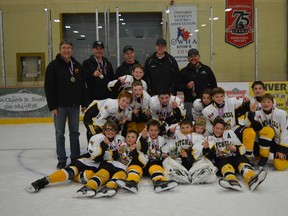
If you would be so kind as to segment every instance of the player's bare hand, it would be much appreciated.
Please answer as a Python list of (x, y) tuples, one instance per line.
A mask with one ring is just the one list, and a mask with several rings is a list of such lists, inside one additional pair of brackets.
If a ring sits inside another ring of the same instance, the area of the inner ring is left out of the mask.
[(229, 148), (232, 152), (236, 152), (237, 149), (235, 145), (231, 144), (230, 143)]
[(148, 136), (148, 132), (146, 126), (142, 131), (141, 133), (143, 138), (146, 139)]
[(174, 109), (178, 107), (178, 105), (176, 101), (173, 101), (172, 104), (172, 108)]
[(286, 155), (280, 152), (276, 152), (276, 159), (277, 157), (281, 160), (285, 160), (286, 159)]
[(255, 103), (250, 103), (249, 108), (250, 106), (250, 111), (253, 112), (255, 112), (257, 109), (257, 102), (253, 102)]

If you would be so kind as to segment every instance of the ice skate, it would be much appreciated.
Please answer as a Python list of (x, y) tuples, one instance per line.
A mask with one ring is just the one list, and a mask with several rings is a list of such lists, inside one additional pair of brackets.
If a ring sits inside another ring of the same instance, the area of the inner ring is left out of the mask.
[(260, 157), (260, 160), (258, 162), (258, 166), (261, 168), (263, 168), (266, 164), (268, 160), (268, 158), (266, 157)]
[(221, 178), (223, 179), (219, 179), (219, 185), (226, 189), (230, 189), (238, 191), (242, 191), (242, 187), (241, 186), (237, 180), (228, 180)]
[(153, 182), (154, 186), (154, 191), (158, 193), (159, 192), (160, 192), (164, 191), (169, 190), (176, 187), (177, 185), (178, 187), (178, 183), (177, 182), (173, 180), (165, 181), (158, 180)]
[(191, 178), (191, 183), (194, 184), (201, 184), (205, 183), (205, 178), (206, 180), (209, 175), (210, 177), (211, 172), (209, 168), (209, 166), (206, 167), (201, 169), (199, 169), (192, 173)]
[(250, 179), (248, 185), (249, 185), (249, 189), (252, 191), (254, 191), (265, 179), (267, 175), (267, 172), (263, 169), (261, 169), (260, 172)]
[(111, 197), (115, 195), (116, 195), (117, 191), (116, 189), (105, 186), (99, 190), (96, 195), (96, 198), (105, 197)]
[(93, 189), (86, 186), (84, 186), (78, 190), (77, 193), (76, 197), (82, 198), (83, 197), (92, 197), (96, 195), (96, 190)]
[(117, 180), (116, 182), (119, 187), (125, 189), (134, 193), (137, 193), (138, 191), (137, 183), (135, 181), (131, 180), (132, 181), (122, 180)]
[(26, 186), (25, 190), (30, 193), (34, 193), (37, 192), (43, 188), (47, 185), (49, 184), (49, 182), (47, 178), (45, 177), (43, 178), (38, 180), (32, 183), (27, 188)]

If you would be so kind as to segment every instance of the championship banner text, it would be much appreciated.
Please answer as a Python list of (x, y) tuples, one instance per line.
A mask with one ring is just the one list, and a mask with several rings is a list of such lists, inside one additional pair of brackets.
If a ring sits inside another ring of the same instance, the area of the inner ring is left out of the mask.
[(226, 11), (225, 30), (225, 41), (230, 44), (238, 48), (241, 48), (251, 43), (253, 43), (254, 39), (254, 0), (226, 0), (226, 9), (231, 11)]

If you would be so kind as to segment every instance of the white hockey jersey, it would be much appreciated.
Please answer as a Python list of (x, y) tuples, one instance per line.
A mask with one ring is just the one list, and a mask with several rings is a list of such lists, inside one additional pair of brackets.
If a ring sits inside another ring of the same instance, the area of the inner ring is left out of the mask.
[[(125, 138), (122, 136), (118, 134), (115, 136), (113, 142), (111, 142), (111, 146), (110, 147), (109, 145), (107, 150), (101, 148), (101, 142), (105, 139), (105, 135), (101, 133), (102, 134), (97, 134), (93, 136), (90, 138), (87, 150), (90, 155), (90, 157), (88, 158), (83, 158), (77, 159), (86, 165), (89, 166), (95, 166), (96, 162), (95, 161), (98, 157), (99, 159), (99, 162), (101, 162), (101, 160), (107, 160), (107, 158), (109, 158), (110, 153), (108, 152), (109, 150), (114, 148), (114, 146), (118, 145), (123, 142), (124, 142)], [(104, 158), (99, 158), (101, 157), (103, 157)], [(98, 163), (97, 166), (98, 168)]]
[(150, 104), (149, 106), (152, 113), (152, 118), (155, 119), (160, 120), (164, 120), (164, 122), (166, 118), (173, 116), (173, 111), (172, 102), (175, 101), (177, 102), (178, 107), (180, 110), (181, 115), (184, 117), (186, 113), (186, 110), (184, 109), (184, 105), (181, 100), (181, 99), (176, 96), (171, 95), (167, 106), (165, 107), (164, 108), (160, 102), (159, 98), (156, 94), (155, 96), (151, 97)]
[(264, 128), (264, 126), (268, 126), (274, 129), (275, 134), (274, 141), (278, 144), (284, 145), (288, 147), (288, 139), (287, 124), (287, 113), (283, 110), (277, 108), (273, 108), (273, 111), (269, 114), (268, 115), (263, 112), (263, 110), (259, 110), (255, 112), (255, 115), (254, 120), (261, 124)]
[(237, 99), (238, 98), (226, 98), (225, 101), (225, 105), (221, 108), (219, 108), (213, 103), (204, 108), (202, 112), (203, 116), (206, 120), (206, 129), (209, 134), (213, 134), (212, 129), (212, 124), (214, 120), (217, 116), (222, 117), (225, 122), (228, 128), (228, 129), (232, 129), (236, 124), (236, 120), (235, 111), (238, 108), (242, 106), (242, 101)]
[(103, 100), (95, 100), (91, 103), (87, 109), (88, 110), (93, 106), (97, 106), (98, 114), (94, 117), (92, 118), (93, 122), (93, 125), (96, 125), (102, 128), (103, 126), (108, 120), (113, 121), (118, 124), (118, 123), (122, 117), (124, 117), (128, 120), (131, 120), (132, 116), (132, 111), (130, 107), (124, 110), (119, 110), (118, 100), (116, 99), (107, 99)]
[[(151, 159), (161, 159), (162, 151), (163, 153), (167, 153), (162, 150), (163, 146), (167, 145), (167, 140), (163, 137), (158, 135), (156, 139), (152, 139), (149, 135), (145, 140), (146, 141), (148, 146), (145, 146), (145, 144), (141, 143), (141, 133), (140, 135), (137, 142), (137, 149), (142, 152), (143, 152), (145, 156), (148, 160)], [(148, 147), (147, 149), (145, 148)]]
[(192, 111), (193, 119), (195, 120), (197, 117), (202, 116), (202, 111), (204, 108), (204, 106), (201, 100), (202, 99), (197, 98), (199, 99), (197, 99), (193, 102)]
[(135, 108), (145, 110), (149, 110), (149, 105), (151, 98), (151, 96), (145, 91), (143, 91), (143, 93), (141, 97), (137, 99), (137, 98), (134, 97), (134, 98), (130, 106), (132, 109), (133, 110)]
[(209, 148), (211, 149), (215, 148), (216, 153), (216, 157), (225, 158), (231, 156), (235, 156), (236, 154), (230, 150), (229, 146), (232, 145), (241, 147), (239, 149), (240, 156), (241, 155), (245, 154), (246, 151), (244, 146), (237, 137), (233, 130), (225, 130), (222, 137), (218, 138), (214, 136), (208, 136), (207, 139), (209, 144)]
[(185, 135), (179, 130), (176, 130), (172, 139), (170, 139), (168, 145), (164, 146), (162, 150), (169, 153), (172, 158), (179, 158), (181, 150), (183, 149), (187, 149), (191, 148), (192, 151), (193, 149), (193, 155), (196, 161), (199, 157), (203, 156), (202, 155), (202, 147), (203, 149), (202, 142), (204, 141), (204, 137), (203, 135), (192, 132), (191, 134)]

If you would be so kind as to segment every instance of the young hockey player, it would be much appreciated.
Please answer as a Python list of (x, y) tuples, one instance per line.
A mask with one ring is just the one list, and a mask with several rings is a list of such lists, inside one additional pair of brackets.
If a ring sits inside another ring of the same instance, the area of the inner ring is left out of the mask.
[(134, 81), (138, 81), (142, 83), (144, 91), (147, 91), (147, 86), (146, 82), (142, 79), (144, 75), (144, 67), (140, 64), (136, 64), (133, 66), (132, 75), (125, 75), (120, 77), (116, 80), (110, 81), (108, 84), (108, 89), (111, 91), (113, 99), (114, 98), (116, 98), (119, 93), (124, 90), (130, 90)]
[(242, 176), (252, 192), (265, 180), (267, 174), (265, 170), (261, 169), (259, 173), (255, 174), (250, 164), (248, 159), (245, 155), (245, 148), (236, 135), (232, 130), (225, 130), (225, 121), (218, 117), (214, 119), (213, 126), (213, 136), (209, 136), (203, 143), (203, 154), (210, 158), (215, 160), (216, 165), (224, 178), (220, 179), (219, 182), (220, 186), (229, 189), (240, 191), (242, 190), (241, 186), (235, 174), (237, 170)]
[(211, 89), (205, 89), (201, 95), (201, 98), (196, 99), (193, 103), (192, 110), (193, 120), (196, 120), (197, 117), (202, 116), (202, 110), (206, 107), (212, 102), (211, 93)]
[[(109, 197), (114, 196), (117, 192), (118, 185), (117, 187), (116, 181), (120, 179), (126, 179), (126, 170), (130, 163), (145, 164), (146, 159), (142, 153), (137, 151), (136, 147), (136, 143), (138, 136), (137, 131), (128, 131), (126, 138), (126, 143), (120, 143), (119, 145), (115, 145), (112, 150), (110, 148), (108, 157), (106, 157), (107, 161), (101, 163), (99, 167), (99, 171), (81, 188), (77, 192), (77, 197), (91, 197), (96, 196), (97, 198), (104, 197)], [(96, 192), (97, 189), (104, 184), (106, 185)]]
[(160, 123), (156, 120), (152, 119), (147, 122), (146, 127), (142, 132), (139, 139), (138, 145), (138, 149), (143, 152), (148, 161), (145, 165), (134, 163), (129, 166), (127, 170), (128, 176), (126, 180), (118, 180), (117, 183), (119, 186), (132, 192), (138, 192), (138, 184), (142, 175), (149, 176), (153, 182), (155, 192), (159, 192), (171, 189), (179, 185), (173, 180), (168, 181), (164, 176), (164, 172), (162, 164), (163, 157), (162, 156), (162, 148), (166, 143), (165, 139), (161, 136), (159, 136), (160, 128)]
[(132, 94), (126, 91), (124, 91), (119, 94), (117, 99), (94, 100), (85, 111), (83, 121), (87, 131), (86, 133), (88, 142), (93, 135), (102, 132), (103, 126), (107, 120), (113, 121), (121, 128), (125, 124), (127, 120), (131, 120), (132, 112), (130, 108), (130, 105), (133, 100)]
[(285, 111), (274, 107), (274, 99), (273, 95), (269, 94), (265, 94), (260, 98), (261, 105), (261, 109), (258, 109), (258, 104), (254, 103), (250, 105), (250, 111), (248, 117), (255, 131), (257, 131), (259, 136), (259, 149), (260, 159), (258, 165), (262, 167), (267, 163), (271, 151), (274, 153), (274, 165), (277, 170), (284, 170), (288, 168), (288, 162), (287, 158), (288, 152), (287, 114)]
[(178, 122), (183, 118), (185, 117), (186, 109), (185, 111), (184, 106), (180, 98), (177, 97), (170, 94), (170, 92), (166, 90), (162, 90), (158, 95), (151, 97), (150, 104), (149, 106), (152, 113), (152, 118), (160, 121), (161, 125), (161, 135), (167, 129), (163, 130), (164, 124), (166, 127), (167, 123), (169, 125), (174, 124)]
[(246, 156), (250, 158), (253, 152), (254, 142), (256, 134), (253, 128), (247, 128), (243, 126), (238, 124), (238, 117), (236, 114), (237, 110), (245, 111), (249, 111), (249, 97), (244, 97), (243, 101), (239, 100), (236, 98), (225, 98), (225, 91), (222, 87), (217, 87), (213, 89), (211, 94), (213, 102), (202, 110), (203, 116), (206, 120), (206, 129), (209, 134), (213, 134), (212, 128), (212, 124), (215, 118), (220, 117), (224, 120), (227, 127), (235, 132), (235, 133), (240, 140), (245, 145), (246, 151)]
[[(254, 82), (253, 83), (251, 87), (254, 95), (255, 96), (250, 97), (250, 103), (253, 103), (258, 102), (256, 103), (257, 105), (257, 110), (260, 110), (261, 108), (261, 98), (265, 93), (265, 86), (263, 82), (261, 81), (256, 81)], [(273, 102), (273, 107), (276, 107), (276, 103), (275, 98)]]
[(145, 92), (143, 88), (143, 84), (139, 81), (134, 81), (132, 84), (132, 90), (133, 100), (130, 106), (133, 112), (132, 113), (132, 120), (128, 123), (127, 130), (134, 130), (140, 133), (144, 128), (146, 123), (151, 117), (149, 106), (150, 100), (151, 99), (150, 95), (146, 92)]
[(88, 150), (86, 154), (84, 154), (74, 161), (72, 161), (70, 165), (63, 169), (57, 171), (49, 175), (34, 182), (26, 188), (26, 191), (31, 192), (37, 192), (49, 184), (53, 183), (62, 182), (68, 180), (75, 180), (79, 182), (85, 182), (92, 177), (94, 173), (98, 171), (99, 163), (103, 160), (106, 150), (110, 148), (110, 145), (124, 142), (124, 137), (117, 134), (117, 127), (116, 123), (112, 122), (108, 122), (104, 124), (103, 130), (104, 128), (103, 134), (98, 134), (92, 137), (89, 142), (88, 146)]
[[(195, 133), (193, 131), (193, 124), (190, 119), (183, 119), (179, 122), (180, 130), (178, 130), (174, 127), (170, 128), (169, 133), (173, 135), (173, 139), (170, 140), (169, 144), (163, 147), (163, 151), (168, 152), (169, 157), (163, 161), (164, 168), (168, 176), (173, 179), (180, 183), (188, 183), (197, 184), (202, 183), (209, 182), (208, 178), (212, 180), (209, 176), (214, 176), (213, 181), (217, 180), (216, 179), (216, 170), (217, 170), (209, 160), (199, 160), (202, 156), (202, 143), (205, 137), (201, 134)], [(181, 170), (181, 166), (176, 166), (170, 158), (174, 159), (176, 161), (184, 167)], [(197, 169), (194, 168), (194, 163), (197, 163)], [(177, 175), (178, 172), (180, 172), (181, 176)]]
[(206, 136), (209, 134), (206, 131), (206, 121), (204, 117), (200, 116), (195, 119), (194, 129), (195, 133), (200, 134), (204, 135), (202, 136)]

